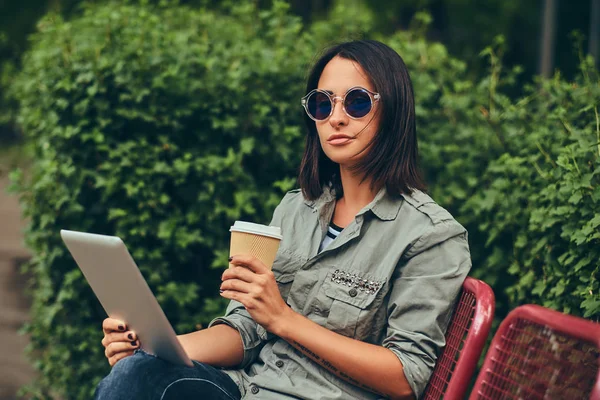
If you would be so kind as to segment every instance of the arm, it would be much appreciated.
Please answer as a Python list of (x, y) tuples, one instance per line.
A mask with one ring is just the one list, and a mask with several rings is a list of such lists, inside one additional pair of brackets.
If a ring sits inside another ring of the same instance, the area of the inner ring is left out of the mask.
[(386, 348), (346, 337), (333, 332), (313, 322), (307, 318), (289, 309), (287, 318), (280, 318), (278, 325), (273, 328), (273, 333), (290, 343), (314, 361), (343, 379), (366, 390), (394, 399), (414, 399), (412, 391), (403, 372), (403, 367), (397, 356)]
[(343, 379), (359, 387), (393, 398), (406, 399), (411, 398), (412, 391), (403, 373), (403, 367), (397, 356), (391, 351), (383, 347), (366, 343), (331, 332), (292, 310), (281, 298), (272, 272), (253, 256), (235, 256), (231, 262), (234, 265), (241, 265), (226, 270), (223, 275), (222, 296), (242, 303), (253, 319), (267, 330), (279, 336), (300, 350), (306, 355)]
[(455, 302), (471, 265), (466, 234), (460, 226), (453, 222), (439, 224), (421, 236), (400, 261), (392, 279), (387, 306), (387, 329), (381, 345), (393, 352), (401, 361), (404, 367), (404, 373), (416, 395), (421, 396), (425, 389), (433, 371), (439, 353), (445, 344), (445, 332), (452, 313)]
[(233, 367), (241, 364), (244, 357), (244, 349), (240, 333), (236, 329), (224, 324), (219, 324), (206, 329), (178, 336), (179, 340), (187, 354), (190, 358), (217, 367)]
[[(189, 357), (195, 360), (219, 367), (230, 367), (239, 365), (244, 357), (244, 350), (241, 335), (237, 330), (225, 324), (221, 324), (200, 331), (178, 336), (179, 341)], [(104, 337), (101, 343), (106, 347), (105, 354), (110, 365), (113, 366), (121, 359), (131, 355), (139, 346), (136, 333), (127, 329), (127, 325), (122, 321), (110, 318), (106, 318), (103, 323)]]

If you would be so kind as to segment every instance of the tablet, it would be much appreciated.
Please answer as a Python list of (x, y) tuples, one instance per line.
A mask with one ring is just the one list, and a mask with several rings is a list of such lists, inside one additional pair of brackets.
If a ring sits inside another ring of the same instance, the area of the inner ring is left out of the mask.
[(109, 317), (124, 321), (130, 330), (135, 331), (144, 350), (160, 358), (179, 365), (194, 366), (180, 344), (175, 332), (123, 242), (119, 237), (99, 235), (65, 230), (60, 230), (61, 236), (80, 269)]

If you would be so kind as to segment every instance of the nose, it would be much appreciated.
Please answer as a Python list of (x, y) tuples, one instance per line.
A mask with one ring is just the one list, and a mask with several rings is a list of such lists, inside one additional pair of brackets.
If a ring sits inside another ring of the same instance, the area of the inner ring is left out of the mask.
[(342, 98), (336, 96), (333, 100), (333, 111), (329, 119), (330, 125), (334, 128), (338, 128), (344, 126), (348, 124), (348, 117), (343, 109)]

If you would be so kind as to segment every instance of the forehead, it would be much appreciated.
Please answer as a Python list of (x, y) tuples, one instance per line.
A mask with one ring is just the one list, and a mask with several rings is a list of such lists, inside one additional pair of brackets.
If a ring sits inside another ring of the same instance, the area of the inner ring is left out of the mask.
[(343, 95), (349, 89), (356, 86), (360, 86), (372, 91), (375, 90), (367, 75), (359, 64), (351, 60), (336, 56), (326, 65), (320, 77), (317, 88), (330, 91), (338, 95)]

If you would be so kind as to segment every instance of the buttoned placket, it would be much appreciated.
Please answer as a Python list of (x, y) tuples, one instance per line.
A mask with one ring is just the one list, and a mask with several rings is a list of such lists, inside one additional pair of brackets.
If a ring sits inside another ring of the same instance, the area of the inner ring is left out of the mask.
[(322, 205), (321, 209), (314, 203), (306, 204), (312, 208), (312, 213), (319, 215), (316, 222), (321, 229), (321, 237), (317, 238), (313, 241), (308, 260), (300, 269), (309, 269), (328, 253), (339, 248), (359, 236), (364, 220), (364, 213), (369, 210), (363, 209), (348, 226), (344, 228), (338, 237), (327, 247), (320, 252), (318, 250), (330, 223), (335, 209), (336, 200), (332, 200)]

